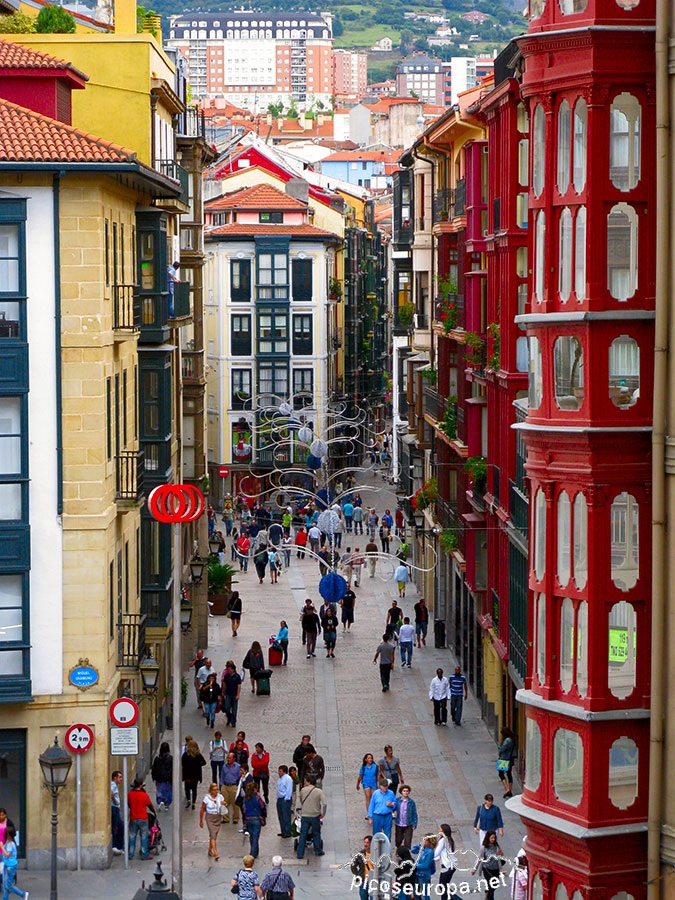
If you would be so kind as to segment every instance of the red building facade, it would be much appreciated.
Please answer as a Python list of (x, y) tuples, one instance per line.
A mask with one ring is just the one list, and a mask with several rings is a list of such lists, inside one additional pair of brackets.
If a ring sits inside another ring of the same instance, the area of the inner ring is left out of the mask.
[(517, 699), (526, 707), (526, 781), (523, 795), (508, 802), (526, 822), (531, 900), (640, 900), (646, 896), (646, 833), (649, 741), (651, 461), (654, 277), (654, 6), (649, 0), (531, 0), (529, 33), (518, 41), (525, 63), (522, 90), (530, 122), (529, 295), (525, 313), (516, 320), (526, 328), (529, 342), (529, 405), (526, 421), (517, 425), (526, 445), (530, 500), (530, 639), (527, 682)]

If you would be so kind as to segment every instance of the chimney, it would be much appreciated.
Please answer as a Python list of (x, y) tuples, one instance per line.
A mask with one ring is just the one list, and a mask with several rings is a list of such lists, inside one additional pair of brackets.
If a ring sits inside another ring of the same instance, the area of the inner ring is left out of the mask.
[(290, 197), (307, 202), (309, 197), (308, 190), (309, 185), (306, 180), (299, 178), (292, 178), (285, 184), (285, 191)]
[(114, 25), (116, 34), (128, 35), (137, 33), (137, 7), (136, 0), (114, 0)]
[(324, 122), (324, 114), (320, 111), (317, 116), (317, 126), (319, 127), (323, 126)]
[(279, 116), (281, 117), (278, 117), (277, 122), (278, 130), (281, 131), (283, 127), (283, 124), (284, 120), (283, 116)]

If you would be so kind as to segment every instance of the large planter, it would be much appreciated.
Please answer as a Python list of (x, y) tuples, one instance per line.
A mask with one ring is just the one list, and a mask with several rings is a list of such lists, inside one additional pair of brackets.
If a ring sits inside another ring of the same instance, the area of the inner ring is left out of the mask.
[(226, 615), (228, 603), (231, 596), (231, 591), (226, 591), (228, 592), (208, 594), (209, 609), (212, 615)]

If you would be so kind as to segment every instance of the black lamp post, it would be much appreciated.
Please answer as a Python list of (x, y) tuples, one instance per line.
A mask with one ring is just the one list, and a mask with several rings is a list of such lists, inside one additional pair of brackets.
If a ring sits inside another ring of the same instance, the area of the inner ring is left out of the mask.
[(189, 563), (193, 582), (196, 584), (200, 584), (202, 580), (205, 564), (204, 560), (197, 556), (195, 556)]
[(208, 543), (210, 555), (218, 555), (220, 548), (220, 541), (216, 538), (211, 538)]
[(180, 900), (179, 895), (168, 886), (166, 879), (164, 879), (161, 863), (158, 859), (156, 869), (154, 873), (154, 882), (146, 888), (144, 883), (138, 890), (132, 900)]
[(39, 758), (40, 765), (44, 781), (52, 796), (52, 815), (51, 820), (52, 834), (51, 877), (50, 900), (57, 900), (57, 827), (58, 823), (57, 810), (57, 799), (59, 790), (65, 786), (72, 763), (72, 759), (58, 744), (58, 738), (56, 735), (53, 745), (49, 746)]
[(159, 665), (152, 655), (148, 654), (144, 660), (140, 663), (139, 668), (143, 684), (143, 689), (146, 694), (154, 694), (157, 690), (160, 669)]
[(180, 625), (183, 632), (186, 632), (190, 630), (193, 610), (192, 604), (187, 601), (183, 601), (181, 604), (180, 615)]

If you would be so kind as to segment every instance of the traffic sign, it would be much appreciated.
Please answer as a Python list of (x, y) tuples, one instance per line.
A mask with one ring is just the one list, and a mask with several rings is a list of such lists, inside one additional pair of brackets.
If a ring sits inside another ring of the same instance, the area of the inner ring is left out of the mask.
[(93, 730), (88, 726), (84, 724), (74, 724), (67, 731), (64, 738), (66, 747), (72, 752), (80, 754), (85, 752), (93, 746), (94, 738)]
[(110, 727), (110, 733), (111, 755), (116, 756), (136, 756), (139, 752), (139, 738), (138, 734), (139, 730), (137, 726), (133, 727)]
[(110, 717), (114, 725), (123, 728), (131, 726), (137, 721), (139, 714), (139, 707), (132, 699), (124, 697), (113, 702), (110, 708)]
[(229, 468), (225, 466), (221, 466), (218, 470), (218, 473), (221, 478), (226, 478), (229, 474)]

